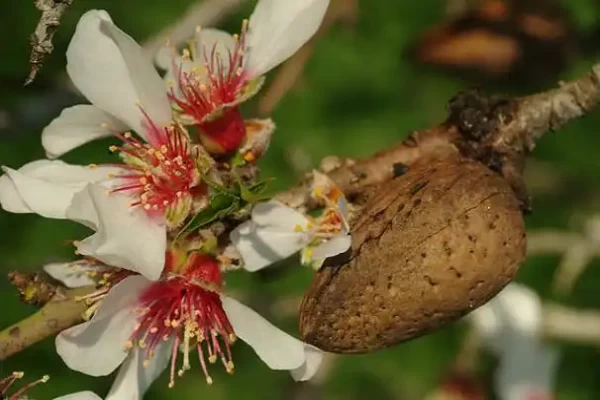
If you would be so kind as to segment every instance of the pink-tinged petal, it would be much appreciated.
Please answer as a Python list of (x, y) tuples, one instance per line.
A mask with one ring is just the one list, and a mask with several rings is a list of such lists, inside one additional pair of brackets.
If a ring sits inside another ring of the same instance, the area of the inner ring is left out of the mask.
[(294, 380), (299, 381), (304, 381), (309, 380), (315, 375), (319, 368), (321, 364), (323, 359), (324, 353), (323, 351), (313, 346), (308, 344), (304, 344), (305, 360), (301, 367), (290, 371), (291, 374)]
[(43, 266), (44, 271), (53, 278), (63, 283), (67, 288), (76, 288), (96, 285), (96, 281), (90, 277), (89, 272), (96, 270), (97, 267), (86, 265), (79, 262), (69, 262), (65, 263), (51, 263)]
[(84, 391), (86, 392), (79, 392), (59, 397), (54, 399), (55, 400), (101, 400), (103, 399), (94, 393), (89, 391)]
[(264, 74), (281, 63), (292, 55), (315, 34), (322, 21), (329, 4), (329, 0), (297, 0), (293, 1), (271, 0), (260, 0), (250, 18), (247, 42), (247, 61), (245, 67), (251, 77), (256, 77)]
[(350, 248), (351, 244), (351, 239), (350, 235), (342, 234), (336, 236), (314, 248), (312, 252), (312, 260), (324, 260), (330, 257), (332, 257), (345, 252)]
[(75, 193), (79, 192), (89, 183), (106, 181), (111, 173), (118, 172), (119, 168), (107, 167), (94, 167), (70, 165), (62, 161), (38, 160), (27, 164), (18, 170), (3, 167), (5, 174), (0, 180), (0, 204), (6, 211), (22, 213), (36, 213), (49, 218), (66, 219), (66, 211)]
[(155, 123), (168, 123), (171, 118), (171, 111), (161, 78), (154, 69), (149, 59), (144, 59), (138, 45), (129, 37), (115, 27), (107, 12), (99, 10), (91, 10), (82, 15), (67, 51), (67, 70), (74, 84), (91, 103), (121, 120), (140, 135), (144, 135), (144, 119), (140, 106), (153, 118)]
[(251, 272), (255, 272), (276, 262), (292, 255), (300, 250), (310, 242), (310, 236), (304, 232), (295, 232), (293, 231), (285, 232), (267, 227), (259, 226), (252, 221), (248, 221), (235, 229), (231, 232), (230, 237), (231, 241), (241, 256), (244, 262), (243, 268)]
[(42, 135), (42, 144), (46, 152), (47, 157), (52, 158), (57, 158), (73, 149), (91, 141), (112, 135), (116, 132), (123, 132), (129, 129), (127, 125), (107, 113), (96, 107), (91, 105), (78, 105), (66, 109), (43, 130)]
[(143, 290), (150, 285), (149, 281), (142, 276), (130, 276), (114, 286), (103, 300), (95, 316), (88, 322), (77, 325), (62, 332), (56, 337), (56, 344), (57, 352), (70, 369), (94, 376), (102, 376), (110, 374), (124, 361), (127, 356), (126, 344), (135, 327), (137, 320), (135, 309), (138, 297)]
[(155, 380), (159, 377), (162, 372), (167, 366), (170, 356), (170, 350), (172, 347), (172, 341), (168, 341), (159, 344), (154, 350), (154, 355), (149, 361), (148, 365), (144, 367), (145, 354), (144, 350), (136, 347), (129, 355), (121, 367), (106, 400), (142, 399), (144, 394)]
[(90, 185), (74, 197), (71, 205), (67, 211), (67, 217), (84, 224), (96, 230), (94, 234), (76, 244), (77, 250), (80, 254), (90, 256), (107, 264), (137, 272), (152, 280), (158, 279), (164, 267), (166, 247), (166, 224), (159, 218), (150, 218), (142, 208), (138, 207), (133, 208), (129, 206), (130, 199), (125, 195), (115, 193), (111, 194), (105, 189), (97, 185)]
[(234, 299), (226, 296), (221, 296), (223, 308), (231, 324), (236, 335), (242, 340), (252, 347), (261, 360), (267, 364), (271, 369), (278, 370), (294, 370), (302, 367), (307, 360), (307, 355), (305, 351), (305, 344), (297, 339), (289, 335), (269, 322), (257, 313)]

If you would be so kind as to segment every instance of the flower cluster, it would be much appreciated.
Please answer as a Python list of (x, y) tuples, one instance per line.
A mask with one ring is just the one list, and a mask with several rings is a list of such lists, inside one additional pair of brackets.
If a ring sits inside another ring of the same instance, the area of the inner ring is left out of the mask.
[[(238, 338), (247, 343), (272, 370), (289, 370), (296, 381), (310, 379), (321, 363), (322, 351), (283, 332), (225, 292), (226, 272), (242, 267), (248, 271), (256, 271), (300, 251), (302, 263), (318, 269), (326, 258), (349, 250), (348, 206), (342, 192), (325, 176), (315, 171), (311, 197), (324, 208), (318, 216), (309, 216), (276, 201), (263, 202), (266, 181), (260, 180), (256, 160), (265, 153), (275, 126), (271, 120), (244, 119), (239, 105), (260, 91), (264, 74), (284, 61), (315, 33), (327, 9), (329, 0), (259, 1), (249, 21), (244, 21), (239, 36), (200, 27), (189, 47), (180, 52), (169, 44), (156, 56), (156, 63), (166, 71), (162, 78), (137, 43), (114, 24), (106, 11), (92, 10), (82, 16), (67, 51), (67, 70), (75, 86), (92, 104), (67, 108), (42, 132), (42, 142), (48, 158), (31, 162), (17, 170), (4, 166), (0, 182), (0, 204), (4, 210), (16, 213), (36, 213), (47, 218), (68, 219), (82, 224), (94, 231), (90, 236), (73, 242), (78, 260), (44, 266), (45, 271), (69, 287), (90, 287), (89, 293), (78, 300), (86, 303), (85, 322), (61, 332), (56, 339), (57, 352), (71, 369), (93, 376), (105, 376), (120, 368), (107, 399), (141, 398), (148, 387), (166, 368), (169, 372), (169, 387), (197, 362), (207, 383), (212, 383), (211, 364), (219, 362), (228, 373), (234, 372), (233, 346)], [(115, 158), (110, 164), (70, 165), (56, 158), (90, 141), (109, 137), (117, 142), (108, 148)], [(91, 392), (81, 392), (61, 398), (78, 400), (99, 398)]]

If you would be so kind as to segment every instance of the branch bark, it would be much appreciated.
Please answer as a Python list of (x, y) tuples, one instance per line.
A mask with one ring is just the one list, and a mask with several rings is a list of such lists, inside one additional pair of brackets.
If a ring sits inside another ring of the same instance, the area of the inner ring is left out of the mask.
[[(0, 331), (0, 361), (4, 360), (10, 356), (25, 349), (30, 346), (48, 337), (53, 336), (65, 329), (83, 321), (82, 314), (86, 310), (86, 306), (84, 302), (76, 301), (77, 297), (88, 293), (93, 289), (87, 288), (79, 288), (81, 289), (63, 290), (57, 291), (51, 299), (37, 312), (25, 319)], [(36, 298), (31, 298), (31, 300), (39, 300)]]
[(42, 68), (45, 57), (51, 54), (54, 48), (52, 40), (62, 17), (68, 7), (72, 4), (74, 0), (35, 0), (35, 7), (42, 12), (40, 19), (30, 39), (32, 48), (29, 61), (30, 67), (30, 72), (25, 82), (25, 85), (32, 83), (40, 69)]
[[(588, 112), (600, 102), (600, 63), (587, 75), (549, 91), (514, 99), (490, 99), (475, 93), (464, 93), (451, 100), (449, 106), (450, 115), (446, 121), (432, 128), (416, 131), (396, 146), (356, 162), (345, 160), (341, 166), (331, 171), (329, 175), (350, 198), (355, 198), (374, 185), (382, 183), (401, 173), (414, 162), (421, 159), (459, 152), (466, 156), (480, 161), (504, 176), (522, 200), (523, 209), (528, 209), (526, 190), (521, 175), (525, 157), (533, 149), (536, 142), (548, 131), (555, 130)], [(51, 301), (38, 312), (26, 320), (3, 331), (0, 335), (0, 355), (2, 359), (44, 338), (55, 334), (80, 320), (82, 305), (74, 302), (71, 296), (66, 300)], [(296, 186), (277, 195), (277, 199), (297, 208), (309, 208), (313, 206), (309, 200), (310, 179), (306, 178)], [(557, 334), (567, 335), (564, 331), (556, 330)], [(11, 334), (17, 328), (20, 335)], [(567, 314), (555, 314), (563, 317)]]

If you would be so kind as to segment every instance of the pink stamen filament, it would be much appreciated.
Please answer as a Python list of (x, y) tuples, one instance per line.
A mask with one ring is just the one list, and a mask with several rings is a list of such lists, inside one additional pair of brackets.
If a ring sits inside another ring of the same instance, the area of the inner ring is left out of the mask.
[[(14, 372), (8, 377), (0, 380), (0, 395), (2, 398), (6, 398), (8, 389), (12, 386), (15, 381), (22, 378), (24, 374), (21, 372)], [(33, 387), (39, 385), (37, 384), (45, 383), (49, 380), (49, 376), (47, 374), (41, 378), (24, 386), (16, 392), (6, 399), (9, 400), (15, 400), (19, 399), (22, 395)]]
[(111, 177), (121, 182), (113, 186), (112, 193), (125, 192), (131, 194), (136, 198), (129, 205), (134, 206), (142, 205), (147, 210), (162, 210), (175, 203), (194, 186), (198, 183), (198, 172), (192, 156), (186, 135), (178, 124), (163, 128), (157, 126), (146, 115), (146, 123), (148, 143), (143, 143), (129, 133), (115, 135), (125, 143), (121, 146), (111, 146), (110, 151), (119, 152), (126, 155), (125, 164), (115, 165), (126, 171)]
[(235, 339), (235, 335), (222, 307), (219, 294), (192, 282), (182, 277), (178, 276), (165, 281), (158, 282), (151, 286), (140, 298), (139, 311), (140, 315), (138, 324), (130, 339), (130, 345), (136, 344), (141, 348), (146, 349), (147, 361), (151, 358), (155, 349), (160, 343), (173, 338), (171, 354), (170, 376), (169, 387), (173, 387), (178, 356), (178, 348), (183, 345), (183, 362), (176, 375), (182, 376), (190, 368), (189, 353), (194, 346), (198, 349), (202, 371), (208, 383), (213, 382), (206, 366), (203, 347), (207, 349), (209, 362), (213, 363), (220, 357), (228, 373), (233, 370), (233, 366), (230, 345)]

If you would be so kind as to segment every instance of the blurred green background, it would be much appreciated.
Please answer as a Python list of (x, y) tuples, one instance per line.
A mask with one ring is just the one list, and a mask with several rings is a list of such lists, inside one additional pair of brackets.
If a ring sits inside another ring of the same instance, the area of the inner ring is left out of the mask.
[[(283, 100), (273, 115), (278, 128), (270, 149), (261, 162), (265, 176), (276, 176), (275, 190), (287, 187), (327, 155), (363, 157), (405, 138), (410, 131), (430, 126), (445, 119), (447, 101), (460, 90), (471, 85), (471, 80), (413, 63), (403, 54), (423, 31), (445, 19), (446, 0), (362, 0), (355, 26), (336, 25), (320, 40), (300, 82)], [(215, 384), (208, 387), (196, 367), (176, 382), (175, 389), (168, 389), (166, 375), (156, 381), (147, 395), (147, 399), (364, 399), (421, 399), (436, 386), (453, 362), (465, 330), (460, 322), (428, 336), (374, 354), (336, 357), (323, 381), (316, 384), (294, 384), (288, 373), (270, 371), (242, 341), (234, 345), (235, 374), (229, 377), (219, 368), (213, 368)], [(57, 81), (65, 66), (64, 54), (78, 18), (86, 9), (105, 8), (120, 27), (140, 41), (171, 23), (191, 5), (194, 0), (147, 1), (75, 0), (54, 40), (56, 48), (34, 85), (23, 89), (29, 53), (28, 38), (40, 16), (31, 1), (15, 1), (1, 9), (0, 34), (3, 57), (0, 66), (0, 164), (16, 168), (29, 161), (44, 157), (39, 138), (40, 130), (65, 106), (81, 100), (61, 90)], [(526, 218), (528, 229), (580, 229), (586, 218), (600, 211), (600, 110), (542, 139), (533, 154), (530, 173), (534, 197), (534, 213)], [(70, 259), (73, 255), (67, 240), (83, 237), (87, 231), (74, 223), (0, 212), (0, 272), (3, 276), (10, 270), (34, 271), (46, 262)], [(30, 396), (41, 400), (85, 389), (106, 394), (113, 378), (91, 378), (68, 370), (54, 351), (52, 338), (0, 363), (0, 377), (14, 370), (24, 370), (30, 380), (49, 373), (52, 382), (34, 389)], [(564, 354), (557, 383), (559, 400), (600, 400), (600, 356), (597, 349), (563, 343)], [(299, 268), (270, 280), (241, 273), (228, 276), (228, 287), (252, 295), (258, 305), (300, 296), (311, 278), (310, 270)], [(559, 260), (556, 256), (528, 258), (517, 279), (528, 284), (546, 298), (551, 298), (550, 282)], [(593, 262), (568, 298), (559, 299), (565, 304), (585, 308), (600, 308), (600, 262)], [(0, 277), (0, 328), (6, 327), (34, 312), (35, 308), (21, 304), (16, 290)], [(597, 30), (600, 13), (596, 0), (563, 0), (563, 5), (581, 33)], [(70, 162), (86, 163), (110, 160), (106, 141), (89, 144), (64, 158)], [(489, 90), (506, 94), (526, 93), (554, 85), (552, 81), (488, 83), (477, 81)], [(575, 57), (559, 75), (562, 80), (584, 73), (594, 61), (594, 51)], [(297, 335), (295, 314), (271, 309), (271, 320)], [(242, 18), (249, 15), (254, 5), (251, 1), (219, 26), (235, 32)], [(481, 379), (489, 382), (490, 362), (481, 364)], [(251, 115), (255, 105), (249, 104), (247, 115)]]

